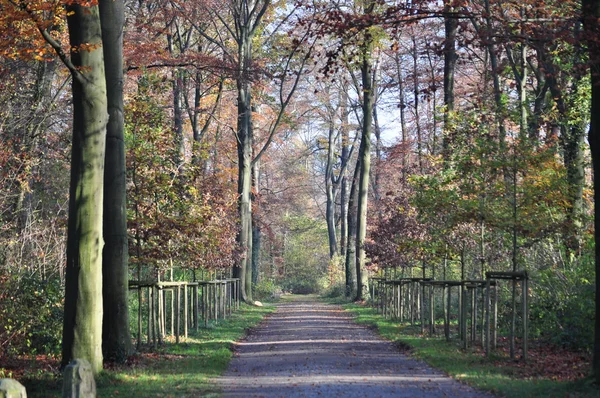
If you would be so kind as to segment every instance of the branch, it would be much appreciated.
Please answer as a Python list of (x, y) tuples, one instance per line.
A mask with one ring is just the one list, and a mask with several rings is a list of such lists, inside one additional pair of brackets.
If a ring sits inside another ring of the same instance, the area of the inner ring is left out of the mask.
[(275, 133), (280, 124), (286, 109), (291, 99), (297, 88), (305, 66), (312, 53), (314, 42), (305, 55), (296, 74), (296, 76), (293, 85), (284, 101), (282, 93), (285, 80), (285, 75), (288, 70), (291, 60), (298, 50), (297, 46), (290, 54), (286, 62), (286, 67), (284, 68), (279, 97), (280, 97), (281, 107), (277, 116), (276, 120), (271, 127), (267, 141), (251, 163), (253, 165), (260, 159), (274, 138)]
[(59, 58), (70, 71), (74, 79), (76, 79), (80, 84), (85, 84), (85, 79), (83, 75), (73, 63), (70, 57), (66, 55), (60, 42), (51, 36), (47, 30), (43, 28), (40, 22), (32, 10), (27, 6), (29, 5), (24, 3), (16, 4), (11, 0), (11, 3), (17, 7), (27, 12), (36, 26), (36, 27), (44, 39), (54, 50)]

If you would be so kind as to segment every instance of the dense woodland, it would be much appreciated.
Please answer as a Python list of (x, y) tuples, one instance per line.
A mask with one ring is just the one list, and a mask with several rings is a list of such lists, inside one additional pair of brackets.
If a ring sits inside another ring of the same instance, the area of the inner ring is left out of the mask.
[(424, 275), (446, 279), (484, 279), (486, 271), (526, 270), (530, 277), (530, 336), (540, 341), (586, 352), (594, 351), (595, 277), (593, 154), (597, 139), (599, 92), (597, 27), (598, 1), (376, 1), (162, 0), (36, 1), (0, 0), (0, 357), (27, 354), (62, 354), (64, 363), (83, 354), (99, 371), (103, 358), (119, 361), (134, 351), (130, 336), (136, 326), (129, 316), (136, 301), (128, 292), (127, 281), (202, 280), (231, 276), (241, 278), (244, 301), (266, 299), (278, 291), (339, 294), (358, 300), (367, 299), (368, 277), (387, 275)]

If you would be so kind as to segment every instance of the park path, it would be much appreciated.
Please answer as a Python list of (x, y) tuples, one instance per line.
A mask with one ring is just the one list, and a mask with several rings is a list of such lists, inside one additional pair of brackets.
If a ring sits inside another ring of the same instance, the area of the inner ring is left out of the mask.
[(383, 340), (366, 327), (353, 323), (351, 315), (337, 306), (318, 302), (315, 298), (308, 297), (297, 301), (278, 304), (276, 311), (251, 332), (247, 338), (237, 344), (234, 357), (226, 373), (217, 381), (223, 392), (223, 397), (284, 397), (288, 398), (313, 397), (490, 397), (492, 396), (466, 386), (421, 362), (401, 353), (393, 343)]

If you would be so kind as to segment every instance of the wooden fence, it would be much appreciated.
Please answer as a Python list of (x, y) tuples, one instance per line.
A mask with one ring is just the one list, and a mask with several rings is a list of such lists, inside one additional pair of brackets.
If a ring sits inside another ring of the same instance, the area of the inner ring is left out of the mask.
[[(438, 319), (435, 312), (436, 298), (440, 300), (443, 311), (443, 327), (446, 340), (451, 340), (451, 324), (453, 318), (457, 320), (456, 334), (460, 340), (464, 350), (480, 341), (488, 356), (492, 349), (497, 349), (498, 319), (498, 290), (503, 280), (512, 284), (513, 293), (511, 299), (502, 303), (510, 306), (511, 320), (509, 330), (510, 351), (511, 357), (515, 358), (515, 347), (517, 318), (520, 318), (521, 334), (522, 358), (527, 360), (528, 338), (528, 272), (486, 272), (486, 280), (467, 280), (459, 281), (445, 280), (437, 281), (432, 278), (400, 278), (390, 279), (383, 277), (370, 277), (370, 295), (372, 305), (387, 318), (420, 326), (422, 335), (427, 331), (433, 337)], [(517, 305), (517, 285), (520, 285), (520, 305)]]
[(156, 346), (164, 341), (165, 336), (171, 335), (175, 337), (175, 342), (179, 344), (181, 337), (187, 338), (189, 329), (199, 330), (200, 326), (207, 327), (210, 322), (217, 322), (227, 317), (240, 307), (240, 282), (238, 278), (228, 279), (192, 282), (178, 281), (169, 281), (153, 282), (129, 281), (129, 289), (137, 291), (138, 299), (137, 339), (138, 347), (142, 342), (143, 319), (146, 315), (147, 342)]

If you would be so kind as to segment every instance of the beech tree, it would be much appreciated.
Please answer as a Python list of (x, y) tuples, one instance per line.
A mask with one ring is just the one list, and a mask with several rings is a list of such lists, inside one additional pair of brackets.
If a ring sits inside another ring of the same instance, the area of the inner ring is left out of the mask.
[(124, 79), (123, 72), (123, 41), (124, 5), (122, 0), (100, 0), (99, 5), (105, 72), (107, 87), (107, 106), (109, 117), (107, 128), (104, 179), (103, 220), (103, 235), (105, 243), (102, 262), (104, 315), (103, 320), (102, 345), (104, 356), (109, 359), (123, 362), (133, 351), (129, 323), (128, 299), (129, 287), (127, 219), (126, 200), (126, 185), (123, 94)]
[(588, 137), (590, 145), (594, 175), (594, 196), (595, 200), (594, 213), (595, 259), (596, 309), (592, 370), (596, 383), (600, 383), (600, 316), (598, 316), (600, 305), (600, 270), (600, 228), (600, 208), (598, 204), (600, 188), (599, 176), (600, 172), (600, 43), (597, 38), (600, 31), (600, 0), (582, 0), (584, 20), (585, 40), (588, 46), (589, 60), (591, 72), (591, 88), (592, 92), (591, 107), (591, 119)]
[(73, 108), (73, 133), (67, 251), (67, 259), (62, 363), (66, 366), (73, 358), (84, 358), (90, 362), (95, 373), (102, 369), (102, 316), (103, 312), (102, 297), (102, 251), (104, 244), (102, 229), (104, 174), (104, 159), (108, 116), (101, 29), (98, 6), (87, 6), (73, 4), (66, 7), (71, 49), (75, 49), (69, 60), (59, 46), (54, 46), (68, 66), (72, 74)]
[[(358, 155), (361, 167), (358, 186), (356, 253), (356, 263), (357, 285), (356, 300), (364, 299), (368, 289), (368, 276), (366, 268), (365, 242), (367, 229), (367, 210), (371, 155), (371, 139), (373, 124), (374, 97), (376, 89), (373, 73), (373, 52), (374, 40), (372, 27), (364, 31), (360, 48), (360, 63), (362, 92), (362, 109), (361, 142)], [(376, 3), (372, 1), (367, 3), (364, 13), (367, 15), (373, 13)]]
[(63, 366), (75, 358), (83, 358), (90, 362), (95, 373), (102, 369), (102, 318), (103, 314), (102, 295), (102, 252), (104, 244), (102, 228), (104, 175), (104, 160), (108, 117), (107, 110), (107, 100), (101, 26), (98, 6), (73, 3), (66, 6), (67, 20), (71, 52), (70, 56), (65, 53), (60, 42), (52, 36), (49, 25), (40, 19), (40, 11), (28, 4), (21, 4), (35, 23), (42, 36), (51, 46), (70, 71), (72, 80), (73, 112), (73, 124), (67, 243), (67, 260), (65, 282), (65, 295), (62, 349), (62, 362)]

